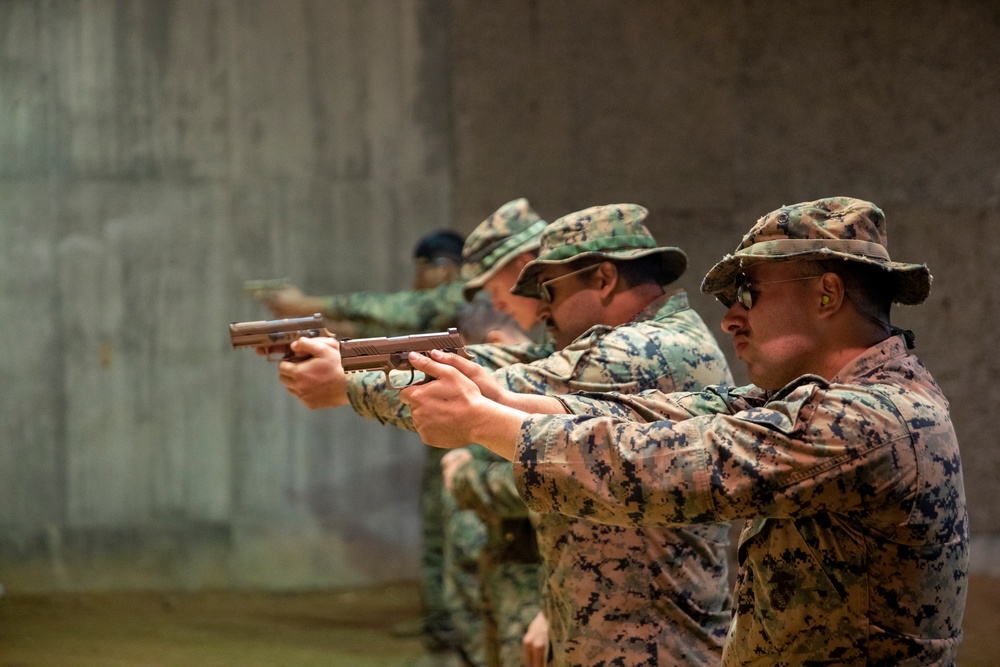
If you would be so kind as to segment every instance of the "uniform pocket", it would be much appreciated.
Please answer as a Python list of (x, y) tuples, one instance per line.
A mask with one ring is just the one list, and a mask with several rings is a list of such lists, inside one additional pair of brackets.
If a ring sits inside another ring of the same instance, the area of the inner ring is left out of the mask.
[(824, 569), (814, 550), (804, 540), (792, 519), (772, 519), (754, 527), (755, 532), (740, 548), (741, 558), (747, 571), (749, 590), (741, 592), (738, 614), (751, 616), (744, 620), (759, 627), (750, 636), (762, 644), (755, 648), (762, 653), (798, 653), (802, 647), (797, 644), (823, 643), (832, 613), (845, 608), (845, 599)]

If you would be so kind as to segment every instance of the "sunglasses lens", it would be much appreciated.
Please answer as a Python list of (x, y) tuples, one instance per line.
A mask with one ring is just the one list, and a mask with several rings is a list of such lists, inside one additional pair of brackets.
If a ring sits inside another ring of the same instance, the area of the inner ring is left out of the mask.
[(752, 297), (745, 274), (740, 273), (736, 277), (736, 292), (737, 300), (742, 306), (748, 310), (752, 308)]

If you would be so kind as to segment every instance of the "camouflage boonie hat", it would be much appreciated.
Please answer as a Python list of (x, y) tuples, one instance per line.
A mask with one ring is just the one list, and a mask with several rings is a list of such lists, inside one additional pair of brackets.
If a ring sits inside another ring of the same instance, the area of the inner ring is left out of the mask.
[(563, 216), (545, 228), (541, 238), (539, 257), (524, 267), (511, 294), (539, 299), (538, 276), (546, 265), (564, 264), (587, 257), (605, 260), (629, 260), (652, 255), (658, 255), (670, 283), (677, 279), (686, 269), (687, 257), (681, 249), (674, 247), (658, 247), (655, 239), (642, 223), (648, 215), (647, 208), (634, 204), (613, 204), (593, 207)]
[(462, 253), (461, 277), (467, 282), (462, 293), (469, 302), (483, 285), (511, 260), (521, 254), (538, 249), (540, 236), (547, 223), (538, 216), (525, 198), (519, 198), (503, 205), (476, 227), (466, 239)]
[(732, 255), (727, 255), (707, 273), (701, 284), (702, 292), (714, 296), (728, 306), (736, 301), (736, 275), (753, 264), (768, 261), (831, 260), (836, 259), (857, 262), (881, 268), (892, 285), (895, 302), (910, 305), (920, 304), (928, 296), (932, 278), (926, 265), (891, 262), (886, 248), (887, 242), (885, 215), (875, 204), (866, 201), (847, 197), (834, 197), (782, 207), (760, 218)]

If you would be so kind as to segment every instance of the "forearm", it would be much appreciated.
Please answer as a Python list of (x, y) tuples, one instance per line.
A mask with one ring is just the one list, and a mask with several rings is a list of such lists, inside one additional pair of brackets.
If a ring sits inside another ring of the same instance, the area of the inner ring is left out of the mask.
[(513, 460), (515, 445), (520, 434), (522, 425), (529, 413), (486, 399), (482, 398), (476, 408), (470, 412), (470, 423), (469, 440), (485, 447), (499, 456), (507, 460)]
[(454, 281), (429, 290), (413, 290), (391, 293), (358, 293), (329, 296), (324, 299), (324, 314), (329, 317), (364, 322), (372, 328), (388, 331), (404, 331), (408, 333), (443, 330), (453, 322), (465, 303), (462, 293), (462, 282)]
[(471, 433), (471, 441), (480, 444), (505, 459), (512, 460), (516, 441), (520, 433), (522, 423), (530, 414), (566, 414), (566, 409), (557, 397), (538, 394), (517, 393), (502, 388), (496, 401), (483, 398), (480, 406), (472, 413), (474, 418)]
[(703, 415), (734, 414), (739, 411), (763, 405), (766, 399), (762, 391), (752, 387), (731, 388), (719, 385), (705, 388), (700, 392), (665, 393), (655, 390), (651, 390), (632, 395), (617, 393), (591, 393), (565, 394), (558, 397), (564, 413), (597, 416), (610, 416), (627, 421), (650, 422), (666, 419), (680, 421)]
[(528, 364), (551, 356), (554, 352), (552, 344), (548, 343), (540, 344), (534, 343), (519, 345), (507, 345), (485, 344), (469, 345), (466, 349), (473, 356), (476, 363), (488, 370), (493, 371), (517, 364)]
[(303, 296), (299, 301), (295, 303), (295, 308), (298, 314), (288, 316), (294, 316), (307, 317), (316, 313), (321, 313), (326, 319), (330, 316), (325, 312), (326, 300), (324, 297), (319, 297)]
[[(389, 387), (383, 372), (349, 372), (346, 377), (346, 394), (356, 413), (363, 417), (411, 431), (416, 430), (412, 418), (410, 408), (400, 400), (399, 391)], [(565, 408), (557, 398), (548, 396), (520, 394), (503, 390), (497, 402), (483, 399), (483, 416), (488, 420), (492, 418), (515, 421), (515, 426), (503, 432), (510, 435), (511, 444), (517, 431), (526, 414), (565, 414)], [(468, 441), (481, 444), (509, 461), (512, 450), (504, 446), (503, 451), (497, 451), (484, 442), (473, 437)], [(492, 425), (484, 425), (487, 433), (492, 433)], [(503, 407), (510, 411), (497, 410)]]
[(391, 326), (408, 326), (414, 328), (418, 326), (416, 310), (406, 308), (409, 292), (399, 293), (350, 293), (316, 298), (322, 305), (323, 316), (331, 319), (364, 322), (384, 329)]
[(503, 390), (498, 398), (498, 402), (507, 407), (529, 414), (566, 414), (567, 410), (558, 397), (535, 394), (524, 394)]

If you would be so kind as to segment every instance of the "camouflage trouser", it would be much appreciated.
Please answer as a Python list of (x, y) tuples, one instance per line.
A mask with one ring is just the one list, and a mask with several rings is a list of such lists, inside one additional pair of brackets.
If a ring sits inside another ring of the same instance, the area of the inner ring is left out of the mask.
[(456, 643), (455, 632), (450, 613), (444, 599), (444, 568), (445, 524), (442, 494), (444, 487), (440, 464), (441, 459), (447, 450), (427, 447), (421, 487), (420, 509), (422, 537), (420, 567), (421, 598), (425, 617), (424, 625), (428, 638), (428, 647), (435, 650), (454, 647)]
[(445, 523), (444, 576), (444, 600), (454, 625), (457, 639), (461, 650), (468, 663), (474, 667), (485, 667), (487, 650), (484, 641), (482, 600), (480, 592), (479, 567), (480, 553), (486, 541), (486, 528), (473, 511), (457, 509), (454, 497), (447, 489), (443, 489), (443, 503)]
[(533, 529), (527, 519), (498, 522), (489, 529), (490, 539), (480, 556), (480, 579), (482, 587), (484, 632), (487, 648), (487, 667), (521, 667), (523, 663), (523, 638), (531, 622), (540, 610), (539, 558)]
[(529, 625), (540, 610), (539, 562), (533, 527), (527, 519), (500, 522), (487, 528), (473, 511), (456, 509), (453, 496), (445, 490), (444, 502), (446, 522), (445, 571), (445, 600), (451, 615), (463, 654), (468, 662), (475, 667), (521, 667), (523, 663), (522, 641)]

